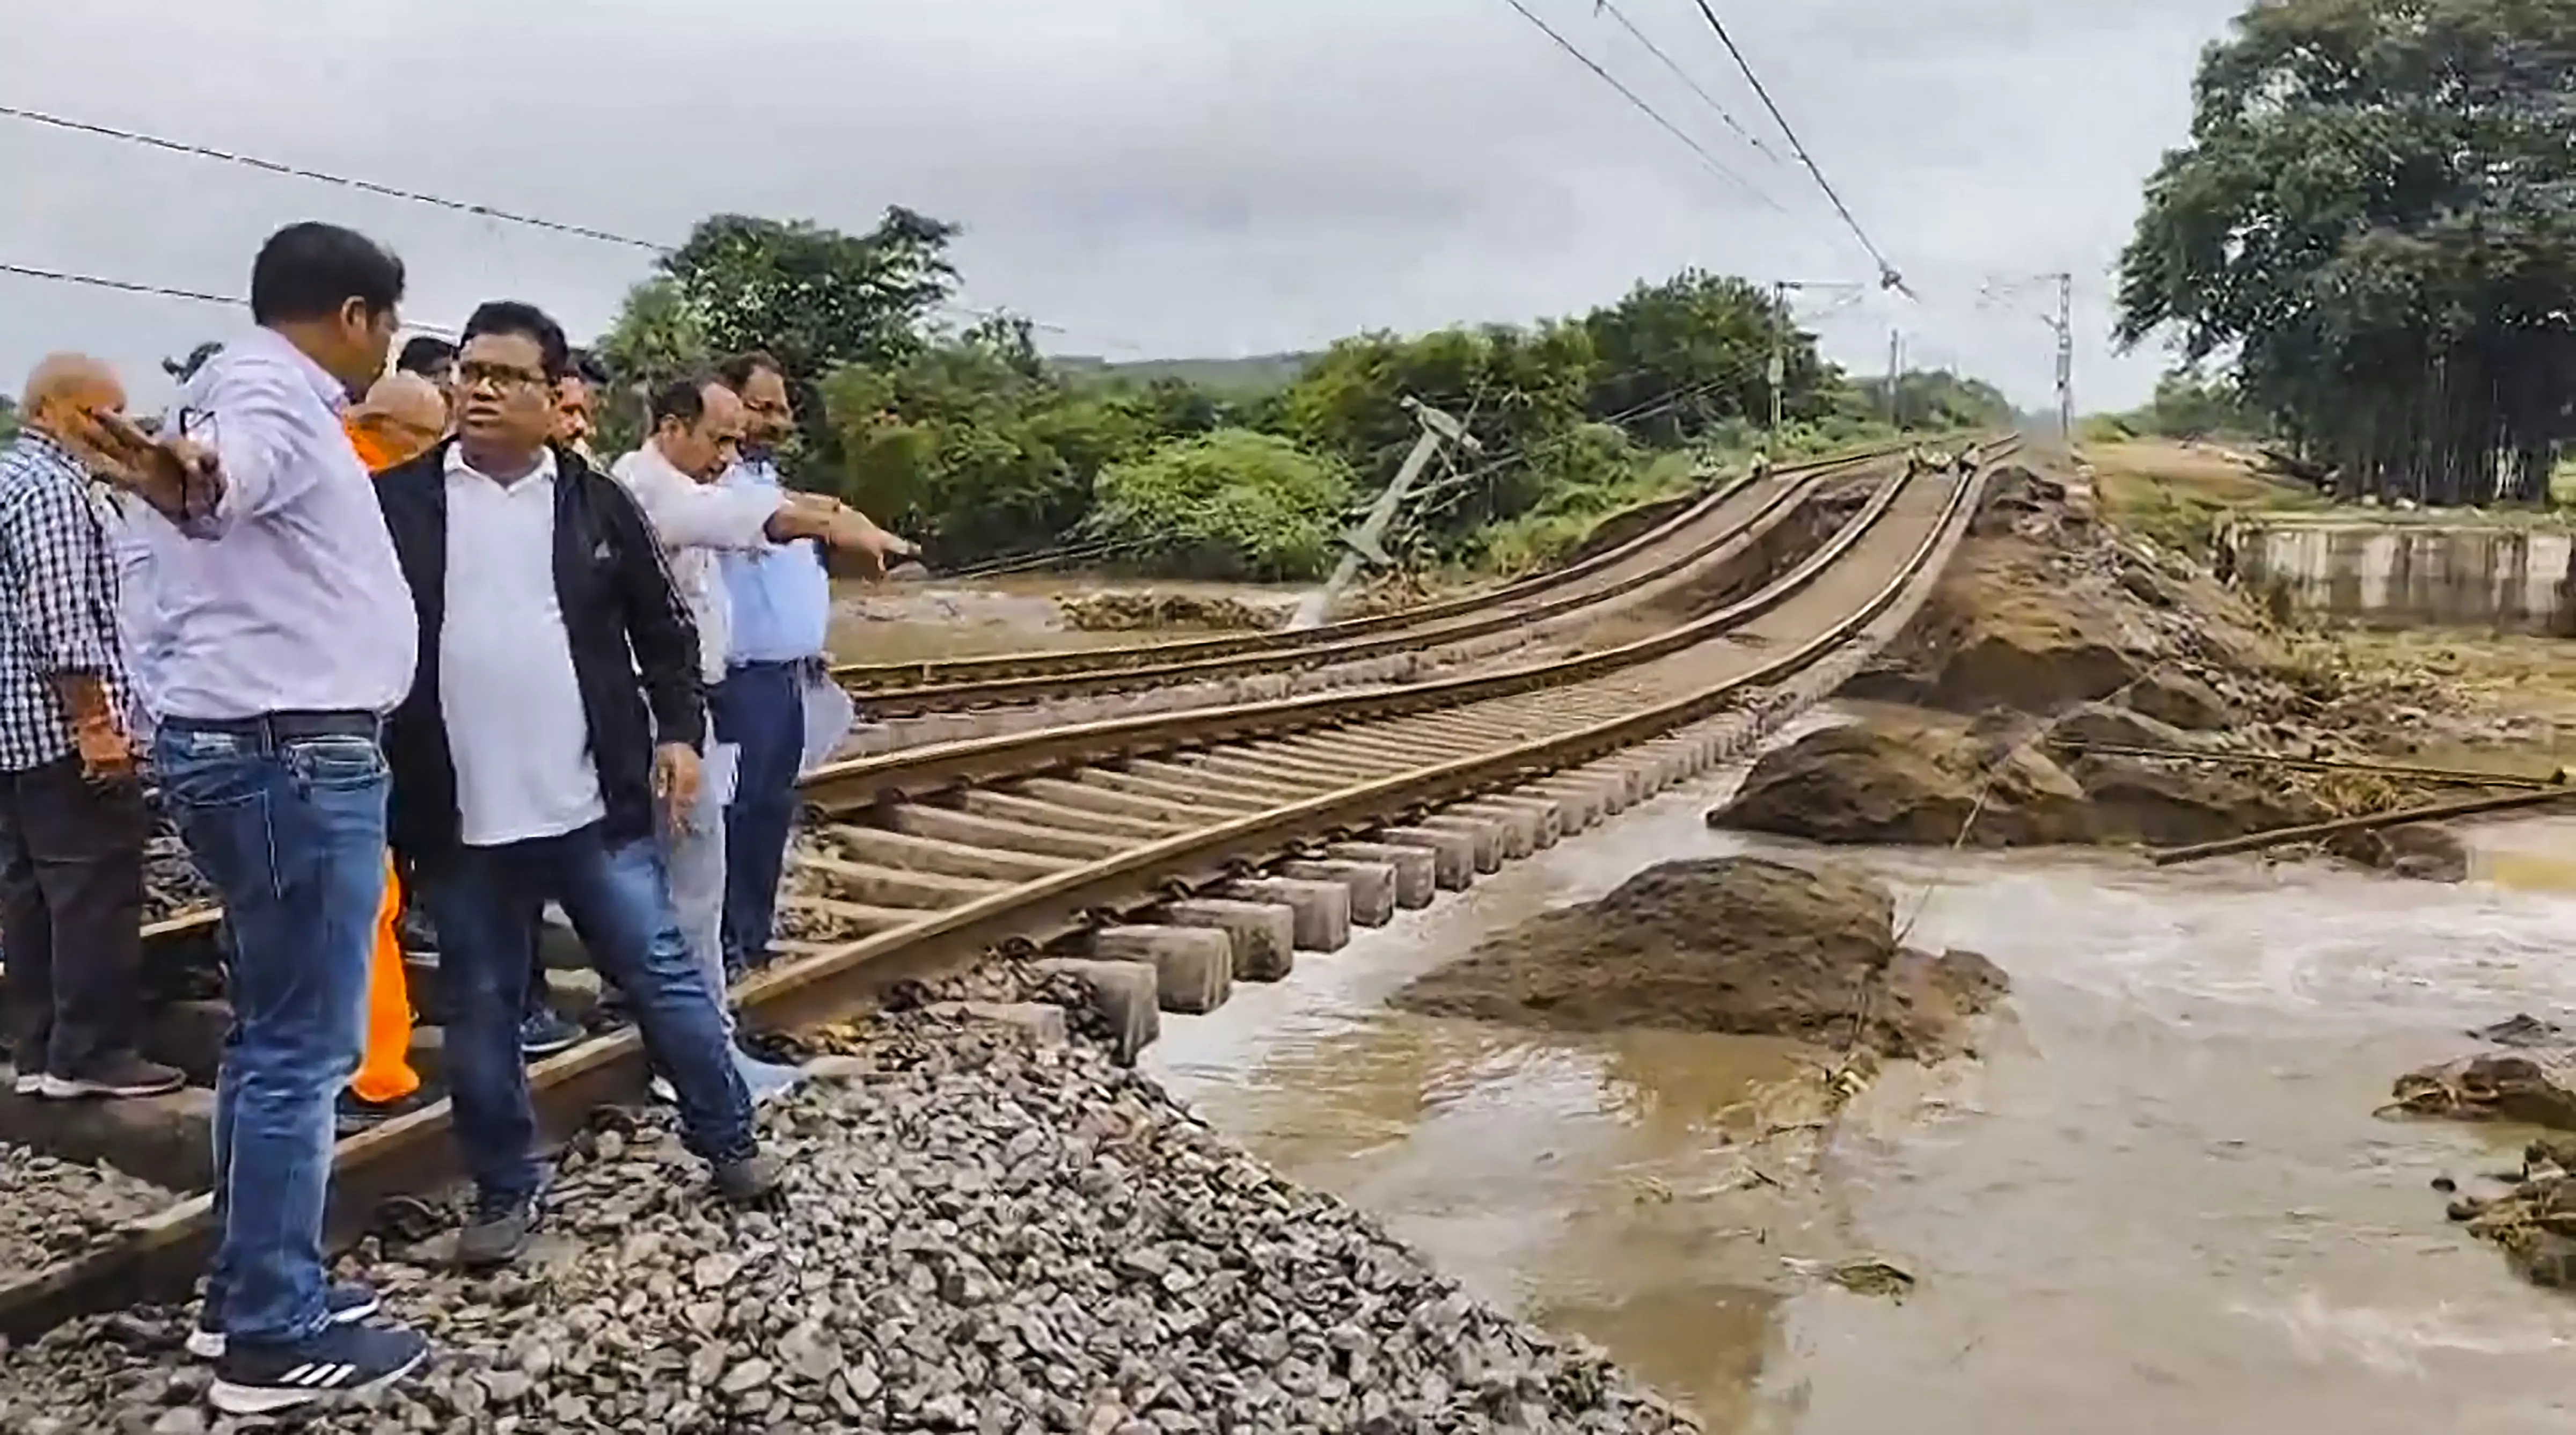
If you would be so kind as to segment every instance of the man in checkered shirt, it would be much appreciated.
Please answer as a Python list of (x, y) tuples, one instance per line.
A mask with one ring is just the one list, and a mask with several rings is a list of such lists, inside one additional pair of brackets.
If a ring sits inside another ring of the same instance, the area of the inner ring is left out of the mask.
[(148, 820), (127, 718), (126, 680), (119, 650), (117, 590), (101, 493), (94, 489), (89, 462), (101, 438), (95, 414), (122, 412), (126, 396), (112, 371), (95, 360), (65, 355), (45, 359), (28, 382), (23, 433), (0, 457), (0, 951), (5, 951), (11, 1047), (18, 1093), (51, 1098), (147, 1096), (176, 1089), (182, 1073), (141, 1059), (135, 1051)]

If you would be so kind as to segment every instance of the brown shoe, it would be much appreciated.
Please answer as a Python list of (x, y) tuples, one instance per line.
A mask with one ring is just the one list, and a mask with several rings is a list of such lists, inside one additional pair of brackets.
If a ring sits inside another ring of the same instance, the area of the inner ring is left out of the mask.
[(50, 1099), (111, 1098), (134, 1098), (154, 1096), (178, 1090), (186, 1083), (183, 1071), (148, 1061), (130, 1052), (98, 1058), (79, 1071), (70, 1075), (46, 1074), (36, 1094)]
[(713, 1171), (713, 1182), (719, 1195), (729, 1204), (746, 1207), (764, 1204), (776, 1193), (783, 1176), (783, 1167), (775, 1156), (756, 1153), (746, 1157), (716, 1165)]

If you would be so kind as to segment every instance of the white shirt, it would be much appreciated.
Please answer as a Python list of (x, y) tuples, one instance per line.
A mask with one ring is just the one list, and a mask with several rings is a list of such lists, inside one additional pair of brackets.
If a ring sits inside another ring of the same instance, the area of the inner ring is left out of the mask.
[(129, 729), (139, 742), (149, 742), (161, 705), (158, 685), (164, 640), (151, 572), (153, 542), (145, 525), (168, 523), (138, 499), (120, 498), (102, 503), (103, 520), (118, 587), (118, 622), (129, 693)]
[(186, 385), (166, 431), (179, 432), (186, 417), (191, 435), (211, 442), (222, 464), (226, 490), (212, 518), (185, 531), (154, 516), (135, 523), (148, 545), (160, 650), (153, 697), (163, 718), (238, 719), (286, 711), (391, 711), (409, 691), (417, 649), (417, 619), (371, 480), (340, 422), (346, 395), (340, 383), (275, 332), (260, 328), (217, 353)]
[(644, 447), (620, 459), (611, 472), (632, 493), (663, 546), (673, 583), (689, 610), (700, 637), (702, 679), (711, 685), (724, 680), (730, 647), (731, 623), (729, 594), (715, 556), (720, 552), (762, 552), (771, 547), (764, 529), (782, 505), (776, 493), (725, 488), (693, 480), (669, 462), (649, 439)]
[(482, 848), (563, 835), (604, 819), (605, 807), (591, 754), (588, 725), (556, 586), (554, 564), (555, 461), (549, 450), (533, 473), (506, 486), (471, 468), (458, 445), (449, 445), (445, 462), (447, 516), (443, 627), (439, 635), (440, 707), (455, 771), (461, 842)]

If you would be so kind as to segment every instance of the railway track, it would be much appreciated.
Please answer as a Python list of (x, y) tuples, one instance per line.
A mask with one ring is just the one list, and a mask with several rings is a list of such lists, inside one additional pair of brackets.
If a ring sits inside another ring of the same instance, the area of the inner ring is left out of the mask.
[[(872, 715), (895, 722), (1146, 688), (1221, 681), (1250, 675), (1361, 664), (1475, 643), (1621, 602), (1728, 547), (1753, 526), (1824, 481), (1857, 471), (1902, 451), (1884, 446), (1710, 484), (1698, 499), (1628, 539), (1565, 567), (1518, 581), (1395, 612), (1290, 631), (1218, 635), (1070, 652), (1035, 652), (921, 663), (836, 665), (832, 673)], [(935, 729), (941, 736), (984, 734), (946, 722)], [(908, 746), (912, 732), (897, 728), (889, 745)]]
[[(1332, 951), (1358, 926), (1383, 922), (1738, 752), (1779, 719), (1828, 693), (1908, 620), (1972, 517), (1986, 466), (2010, 449), (2008, 441), (1973, 451), (1952, 469), (1893, 472), (1832, 538), (1748, 596), (1653, 636), (1564, 659), (1398, 688), (1307, 696), (943, 744), (836, 764), (808, 780), (809, 817), (786, 899), (791, 959), (738, 989), (747, 1020), (760, 1028), (799, 1030), (864, 1012), (896, 983), (961, 969), (998, 952), (1071, 962), (1132, 1050), (1162, 1019), (1219, 1005), (1235, 981), (1285, 977), (1299, 952)], [(214, 1234), (207, 1198), (193, 1194), (83, 1253), (34, 1272), (0, 1272), (0, 1333), (23, 1337), (76, 1315), (185, 1295)], [(454, 1176), (444, 1103), (339, 1142), (334, 1232), (353, 1239), (388, 1199), (441, 1190)], [(640, 1096), (645, 1076), (640, 1042), (621, 1029), (533, 1066), (531, 1083), (547, 1128), (566, 1134), (596, 1108)], [(45, 1110), (56, 1130), (0, 1134), (79, 1157), (82, 1122), (152, 1122), (147, 1103)], [(204, 1093), (191, 1091), (160, 1115), (202, 1161)]]

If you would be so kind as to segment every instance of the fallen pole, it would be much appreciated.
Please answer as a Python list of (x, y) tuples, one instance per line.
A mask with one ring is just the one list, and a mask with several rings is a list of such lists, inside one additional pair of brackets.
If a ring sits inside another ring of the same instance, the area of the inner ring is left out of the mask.
[(2565, 788), (2569, 776), (2563, 767), (2544, 777), (2479, 770), (2426, 767), (2347, 760), (2301, 758), (2243, 751), (2216, 751), (2143, 745), (2091, 742), (2063, 737), (2053, 744), (2069, 752), (2222, 765), (2270, 766), (2305, 771), (2362, 773), (2396, 779), (2460, 786), (2509, 787), (2539, 790)]
[(2468, 817), (2538, 807), (2576, 797), (2576, 788), (2563, 786), (2377, 812), (2317, 823), (2273, 829), (2219, 841), (2158, 850), (2150, 853), (2153, 865), (2166, 866), (2314, 840), (2343, 833)]

